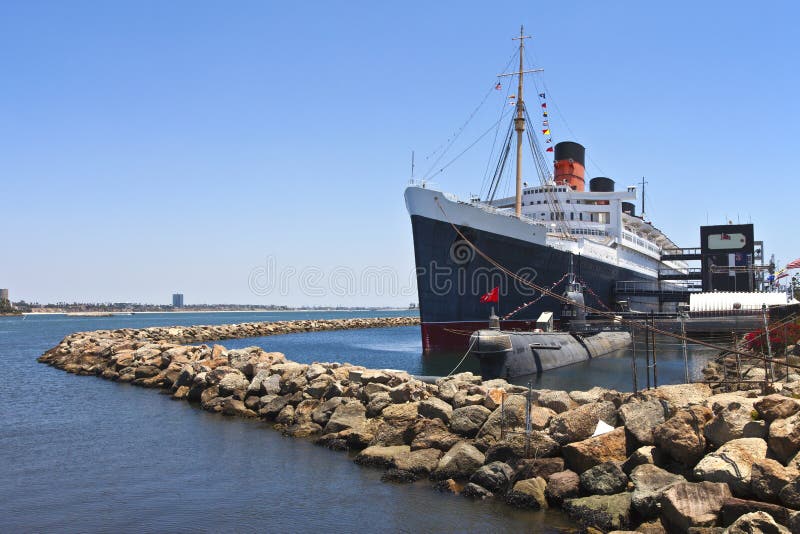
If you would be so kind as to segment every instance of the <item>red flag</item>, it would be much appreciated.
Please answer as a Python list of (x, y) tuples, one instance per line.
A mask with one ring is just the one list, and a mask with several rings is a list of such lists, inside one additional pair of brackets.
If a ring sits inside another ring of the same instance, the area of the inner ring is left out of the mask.
[(491, 291), (485, 294), (480, 297), (480, 302), (482, 303), (499, 302), (499, 287), (494, 287)]
[(547, 108), (547, 104), (546, 103), (542, 103), (541, 106), (543, 108)]
[(797, 259), (790, 262), (786, 265), (785, 269), (796, 269), (800, 268), (800, 258)]
[(552, 146), (546, 148), (546, 152), (552, 152), (554, 151)]

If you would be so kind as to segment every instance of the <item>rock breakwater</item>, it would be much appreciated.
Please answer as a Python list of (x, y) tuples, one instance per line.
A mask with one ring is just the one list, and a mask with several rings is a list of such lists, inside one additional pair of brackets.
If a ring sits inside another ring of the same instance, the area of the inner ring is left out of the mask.
[[(800, 381), (778, 384), (776, 393), (764, 396), (755, 390), (716, 394), (705, 384), (666, 386), (634, 394), (596, 387), (588, 391), (532, 390), (497, 380), (484, 381), (468, 372), (425, 383), (401, 371), (369, 369), (344, 363), (301, 364), (257, 347), (229, 350), (220, 345), (190, 345), (186, 343), (307, 331), (417, 324), (416, 317), (274, 323), (83, 332), (70, 335), (38, 360), (64, 370), (154, 388), (222, 415), (261, 418), (288, 436), (306, 438), (333, 449), (351, 451), (357, 463), (385, 470), (383, 480), (401, 482), (429, 479), (435, 488), (478, 499), (501, 499), (514, 506), (534, 508), (559, 507), (586, 526), (605, 531), (636, 528), (643, 532), (684, 532), (696, 526), (710, 532), (748, 532), (766, 528), (773, 532), (800, 532)], [(601, 433), (600, 421), (614, 429)]]

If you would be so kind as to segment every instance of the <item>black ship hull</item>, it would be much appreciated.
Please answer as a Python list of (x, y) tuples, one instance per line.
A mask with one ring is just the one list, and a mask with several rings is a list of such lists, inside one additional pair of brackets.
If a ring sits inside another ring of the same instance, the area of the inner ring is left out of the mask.
[[(542, 311), (553, 311), (557, 322), (560, 318), (560, 303), (551, 297), (545, 296), (502, 272), (474, 251), (456, 231), (450, 221), (411, 214), (424, 352), (467, 349), (471, 333), (487, 326), (492, 307), (501, 320), (501, 328), (531, 330)], [(585, 256), (577, 255), (551, 247), (460, 224), (459, 231), (482, 252), (513, 273), (543, 287), (562, 294), (571, 261), (573, 272), (587, 289), (586, 301), (589, 306), (603, 310), (618, 310), (620, 304), (615, 297), (616, 281), (655, 281), (654, 277)], [(657, 296), (626, 297), (628, 308), (635, 311), (660, 311)], [(499, 303), (482, 303), (480, 297), (494, 288), (499, 287)]]

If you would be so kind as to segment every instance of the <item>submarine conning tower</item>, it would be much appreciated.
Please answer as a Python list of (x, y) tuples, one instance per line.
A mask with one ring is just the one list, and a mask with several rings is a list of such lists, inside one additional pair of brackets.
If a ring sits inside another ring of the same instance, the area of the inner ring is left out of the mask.
[(581, 144), (569, 141), (557, 143), (554, 148), (554, 180), (556, 184), (569, 186), (572, 190), (579, 191), (584, 191), (585, 177), (585, 149)]

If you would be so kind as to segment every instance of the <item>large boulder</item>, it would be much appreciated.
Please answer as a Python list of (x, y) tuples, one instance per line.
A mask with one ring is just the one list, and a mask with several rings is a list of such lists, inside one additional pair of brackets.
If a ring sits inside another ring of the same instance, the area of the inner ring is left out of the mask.
[(384, 467), (389, 467), (395, 465), (397, 456), (410, 452), (410, 447), (402, 445), (400, 446), (371, 446), (364, 449), (355, 457), (354, 461), (360, 465)]
[(419, 403), (418, 410), (418, 414), (426, 418), (432, 419), (436, 418), (440, 419), (443, 423), (448, 424), (453, 413), (453, 407), (448, 403), (436, 397), (432, 397)]
[(650, 519), (658, 517), (660, 509), (660, 501), (663, 493), (673, 485), (686, 481), (683, 476), (673, 474), (652, 464), (642, 464), (632, 470), (630, 477), (635, 489), (632, 494), (632, 506), (642, 518)]
[(473, 446), (465, 442), (460, 442), (455, 445), (440, 459), (436, 469), (432, 474), (435, 479), (442, 480), (451, 478), (456, 479), (467, 479), (478, 469), (483, 465), (485, 458), (483, 454)]
[(741, 516), (755, 512), (764, 512), (768, 514), (779, 523), (786, 524), (789, 522), (791, 511), (780, 505), (736, 498), (730, 498), (724, 502), (720, 517), (723, 525), (731, 525)]
[(412, 422), (418, 418), (418, 402), (409, 402), (401, 404), (392, 404), (384, 408), (381, 413), (383, 419), (389, 422), (396, 423), (404, 422), (408, 423)]
[(234, 395), (239, 396), (243, 399), (250, 384), (244, 373), (237, 371), (231, 371), (224, 375), (218, 384), (220, 396), (225, 397)]
[(687, 466), (693, 465), (704, 455), (706, 448), (706, 440), (703, 433), (704, 425), (713, 417), (710, 409), (694, 405), (691, 409), (681, 410), (662, 424), (657, 426), (654, 431), (654, 440), (656, 445), (666, 452), (669, 456)]
[(555, 416), (551, 419), (549, 428), (550, 434), (556, 442), (562, 445), (584, 440), (592, 436), (597, 426), (599, 419), (595, 414), (588, 410), (583, 410), (584, 407), (589, 405), (584, 405), (579, 408), (562, 413)]
[(687, 532), (690, 527), (714, 527), (718, 522), (719, 514), (724, 502), (732, 496), (728, 485), (723, 483), (706, 482), (696, 483), (683, 482), (672, 485), (664, 492), (660, 500), (662, 521), (677, 532)]
[(474, 437), (480, 430), (492, 412), (483, 406), (475, 405), (470, 406), (466, 406), (452, 410), (449, 420), (451, 430), (457, 434), (468, 437)]
[(324, 428), (324, 434), (339, 432), (343, 430), (360, 427), (366, 424), (365, 408), (364, 405), (357, 401), (351, 401), (336, 407)]
[(633, 438), (633, 443), (641, 445), (653, 445), (654, 441), (653, 432), (655, 427), (665, 422), (665, 417), (664, 408), (660, 400), (656, 399), (646, 399), (648, 400), (630, 402), (621, 406), (619, 410), (619, 416), (623, 425), (628, 433), (628, 436)]
[(316, 407), (311, 415), (313, 421), (318, 424), (323, 426), (327, 425), (328, 421), (335, 410), (342, 404), (348, 401), (342, 397), (334, 397), (323, 402)]
[(416, 422), (411, 429), (414, 435), (411, 444), (411, 449), (413, 450), (434, 448), (443, 451), (447, 451), (454, 445), (463, 439), (462, 438), (450, 432), (443, 422), (438, 419), (422, 419)]
[(583, 472), (580, 476), (580, 483), (585, 492), (589, 494), (610, 495), (622, 492), (626, 490), (628, 482), (628, 477), (622, 470), (617, 462), (604, 462), (593, 467)]
[(693, 473), (696, 479), (713, 482), (722, 482), (728, 484), (734, 494), (741, 496), (750, 495), (751, 475), (751, 469), (754, 462), (766, 458), (767, 444), (762, 438), (742, 438), (728, 442), (717, 450), (705, 456), (694, 468)]
[(717, 447), (734, 439), (747, 438), (765, 438), (766, 426), (763, 420), (754, 420), (752, 416), (752, 410), (745, 405), (733, 402), (716, 413), (711, 421), (704, 426), (704, 434), (709, 443)]
[(760, 417), (768, 423), (778, 419), (785, 419), (799, 412), (800, 412), (800, 402), (794, 399), (778, 394), (773, 394), (764, 397), (758, 401), (754, 403), (754, 407)]
[(622, 465), (622, 469), (626, 474), (630, 475), (635, 468), (644, 464), (663, 466), (664, 464), (664, 454), (658, 447), (652, 446), (642, 446), (635, 450)]
[(547, 458), (555, 456), (559, 453), (560, 447), (547, 433), (539, 431), (532, 431), (529, 437), (522, 434), (509, 434), (505, 439), (495, 442), (487, 448), (485, 453), (488, 461), (496, 461), (513, 462), (523, 458), (531, 457), (542, 458)]
[(521, 507), (539, 509), (546, 509), (548, 505), (545, 493), (547, 484), (545, 480), (540, 477), (517, 481), (513, 486), (512, 490), (506, 495), (506, 502), (514, 506)]
[(781, 464), (773, 459), (766, 458), (757, 460), (752, 464), (751, 471), (751, 489), (754, 496), (762, 501), (773, 502), (777, 502), (779, 494), (782, 488), (800, 476), (797, 470), (791, 467), (785, 467)]
[[(533, 458), (522, 459), (516, 462), (514, 480), (521, 480), (531, 478), (540, 477), (547, 480), (550, 475), (563, 471), (565, 466), (563, 459), (558, 457), (546, 458), (537, 457)], [(489, 460), (487, 455), (487, 461)]]
[(784, 419), (776, 419), (770, 424), (768, 442), (770, 449), (778, 460), (784, 463), (788, 462), (792, 457), (800, 451), (800, 413), (799, 413)]
[(578, 442), (569, 444), (561, 449), (567, 467), (578, 473), (582, 473), (593, 466), (610, 461), (624, 462), (626, 458), (626, 443), (624, 427), (618, 427), (613, 431)]
[(507, 464), (503, 462), (492, 462), (479, 468), (470, 478), (470, 482), (477, 484), (495, 493), (505, 493), (511, 481), (515, 471)]
[(521, 395), (512, 394), (506, 397), (502, 408), (498, 408), (493, 411), (486, 420), (477, 435), (477, 439), (487, 438), (487, 441), (498, 441), (501, 437), (501, 432), (503, 428), (507, 431), (520, 431), (525, 429), (526, 411), (527, 398)]
[(443, 451), (436, 449), (420, 449), (401, 453), (394, 456), (394, 464), (397, 469), (410, 472), (416, 474), (429, 475), (437, 466)]
[(560, 472), (554, 473), (547, 478), (546, 497), (551, 504), (558, 506), (566, 499), (578, 497), (580, 492), (580, 477), (573, 471), (569, 470), (565, 470)]
[(551, 409), (552, 410), (557, 413), (561, 413), (571, 409), (576, 403), (572, 400), (567, 392), (563, 391), (545, 391), (540, 394), (537, 401), (539, 406)]
[(562, 506), (569, 516), (587, 527), (598, 529), (604, 532), (626, 529), (630, 526), (631, 504), (631, 497), (629, 493), (620, 493), (613, 495), (599, 495), (565, 500)]
[(789, 530), (785, 527), (776, 523), (774, 519), (769, 514), (762, 511), (755, 512), (743, 515), (736, 520), (725, 532), (727, 534), (750, 534), (754, 533), (767, 534), (791, 534)]
[(693, 406), (703, 405), (707, 399), (712, 393), (711, 389), (707, 384), (697, 383), (681, 384), (661, 386), (652, 390), (645, 392), (643, 395), (665, 401), (670, 416), (680, 410), (685, 410)]

